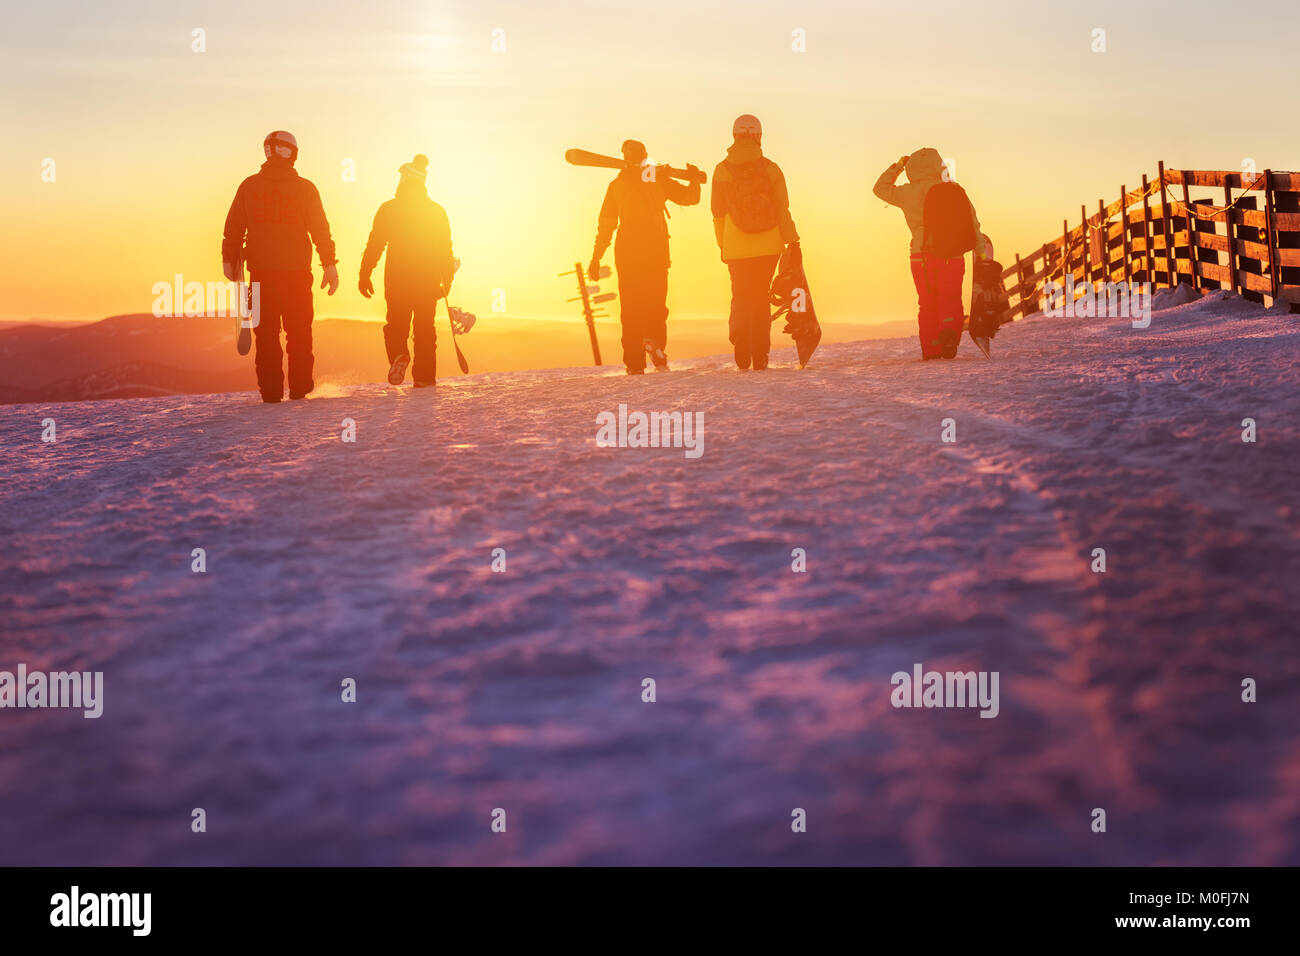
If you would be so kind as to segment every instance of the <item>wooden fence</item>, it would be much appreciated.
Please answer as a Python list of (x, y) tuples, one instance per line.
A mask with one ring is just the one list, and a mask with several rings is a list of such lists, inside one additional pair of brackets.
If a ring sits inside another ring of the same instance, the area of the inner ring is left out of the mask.
[[(1081, 223), (1071, 228), (1067, 219), (1061, 235), (1024, 257), (1018, 255), (1003, 274), (1014, 319), (1039, 311), (1043, 285), (1049, 280), (1063, 285), (1070, 275), (1077, 289), (1090, 282), (1096, 291), (1107, 282), (1151, 282), (1154, 289), (1187, 282), (1199, 290), (1230, 289), (1250, 300), (1269, 304), (1285, 299), (1293, 312), (1300, 312), (1300, 174), (1267, 170), (1253, 174), (1229, 171), (1169, 170), (1160, 162), (1154, 181), (1143, 175), (1140, 189), (1120, 188), (1114, 202), (1099, 201), (1095, 213), (1081, 206)], [(1192, 198), (1191, 190), (1213, 189), (1222, 199)]]

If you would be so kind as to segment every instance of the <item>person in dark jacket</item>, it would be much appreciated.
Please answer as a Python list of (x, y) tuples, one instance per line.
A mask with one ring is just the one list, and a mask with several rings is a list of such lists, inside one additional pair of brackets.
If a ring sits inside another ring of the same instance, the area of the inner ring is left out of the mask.
[(448, 217), (444, 209), (428, 196), (426, 185), (428, 158), (421, 154), (399, 168), (400, 179), (394, 198), (379, 206), (360, 265), (359, 290), (367, 299), (375, 292), (370, 275), (387, 248), (384, 276), (386, 307), (385, 344), (390, 367), (388, 377), (390, 384), (401, 385), (411, 361), (407, 340), (414, 330), (414, 361), (412, 372), (414, 387), (433, 386), (436, 381), (436, 332), (434, 323), (437, 301), (448, 293), (455, 269)]
[[(598, 230), (588, 275), (593, 280), (599, 276), (600, 262), (616, 229), (615, 260), (618, 276), (623, 359), (628, 374), (644, 374), (648, 352), (657, 368), (667, 370), (667, 275), (670, 264), (665, 202), (670, 200), (684, 207), (700, 201), (700, 183), (682, 183), (666, 176), (656, 177), (644, 144), (630, 139), (622, 144), (623, 157), (630, 164), (610, 183), (599, 215)], [(686, 169), (698, 172), (692, 165)]]
[(253, 320), (256, 345), (255, 365), (259, 390), (265, 403), (282, 401), (285, 381), (279, 332), (283, 326), (288, 356), (289, 398), (301, 399), (313, 390), (312, 322), (313, 318), (311, 251), (314, 243), (323, 271), (321, 286), (332, 296), (338, 287), (335, 247), (317, 188), (293, 169), (299, 150), (294, 136), (278, 129), (264, 139), (265, 162), (257, 173), (241, 182), (226, 218), (222, 248), (223, 270), (229, 281), (239, 281), (246, 261), (251, 281), (258, 284), (260, 308)]

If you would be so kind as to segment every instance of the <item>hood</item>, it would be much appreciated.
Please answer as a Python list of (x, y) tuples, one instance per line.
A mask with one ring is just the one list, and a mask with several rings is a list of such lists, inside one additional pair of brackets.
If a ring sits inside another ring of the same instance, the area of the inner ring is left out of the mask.
[(943, 169), (943, 161), (939, 152), (935, 148), (926, 147), (917, 150), (910, 155), (905, 171), (908, 181), (912, 183), (937, 182), (941, 180)]
[(727, 159), (734, 163), (739, 164), (755, 161), (763, 157), (761, 146), (757, 141), (748, 137), (733, 141), (732, 145), (727, 149)]

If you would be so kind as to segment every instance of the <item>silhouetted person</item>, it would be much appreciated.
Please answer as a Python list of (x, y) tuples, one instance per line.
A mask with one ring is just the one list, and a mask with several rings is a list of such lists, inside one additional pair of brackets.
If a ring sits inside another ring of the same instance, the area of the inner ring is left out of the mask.
[(711, 205), (717, 243), (730, 272), (732, 295), (729, 322), (729, 336), (739, 369), (767, 369), (771, 331), (770, 286), (782, 251), (800, 241), (789, 211), (787, 187), (780, 167), (762, 155), (761, 126), (757, 118), (745, 113), (733, 123), (733, 143), (727, 150), (727, 158), (715, 168)]
[[(965, 251), (974, 250), (977, 256), (984, 255), (984, 238), (974, 208), (959, 186), (944, 179), (942, 157), (934, 148), (922, 148), (885, 169), (873, 187), (874, 195), (902, 210), (911, 233), (910, 264), (918, 299), (918, 328), (923, 359), (954, 358), (959, 344), (965, 312), (962, 299)], [(909, 181), (904, 185), (894, 185), (898, 177), (905, 170)], [(942, 183), (945, 187), (932, 198), (931, 191)]]
[[(600, 261), (616, 229), (615, 256), (619, 288), (623, 359), (628, 374), (644, 374), (647, 351), (658, 369), (666, 369), (667, 274), (670, 264), (665, 202), (670, 200), (682, 206), (694, 205), (701, 199), (699, 182), (685, 184), (666, 176), (655, 176), (655, 167), (646, 163), (648, 153), (642, 143), (630, 139), (622, 144), (623, 158), (633, 165), (621, 171), (609, 186), (599, 216), (598, 230), (588, 274), (593, 281), (599, 276)], [(699, 172), (693, 165), (686, 169)]]
[(400, 386), (411, 362), (407, 339), (414, 333), (413, 383), (415, 387), (433, 386), (436, 381), (436, 337), (435, 320), (437, 300), (448, 293), (455, 269), (449, 223), (445, 210), (428, 196), (426, 185), (428, 157), (419, 155), (399, 168), (400, 177), (394, 198), (379, 206), (361, 261), (359, 287), (362, 295), (368, 298), (374, 293), (370, 275), (387, 247), (384, 275), (384, 293), (387, 307), (384, 337), (390, 368), (387, 381)]
[(338, 286), (335, 249), (317, 188), (293, 169), (299, 150), (294, 136), (284, 131), (272, 131), (264, 140), (265, 161), (259, 172), (242, 181), (226, 218), (222, 248), (223, 268), (228, 280), (238, 281), (241, 255), (248, 264), (251, 281), (259, 284), (260, 310), (254, 330), (256, 345), (255, 365), (259, 390), (265, 402), (281, 402), (285, 383), (279, 332), (284, 327), (288, 357), (289, 398), (301, 399), (314, 389), (312, 341), (313, 302), (312, 297), (311, 247), (314, 242), (323, 270), (322, 286), (333, 296)]

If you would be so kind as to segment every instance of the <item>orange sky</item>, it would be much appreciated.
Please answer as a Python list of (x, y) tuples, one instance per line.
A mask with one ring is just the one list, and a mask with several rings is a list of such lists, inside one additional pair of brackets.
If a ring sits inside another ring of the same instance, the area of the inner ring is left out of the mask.
[[(713, 170), (737, 113), (754, 112), (764, 121), (764, 151), (784, 168), (818, 309), (824, 321), (878, 322), (915, 315), (902, 216), (869, 196), (874, 177), (901, 153), (930, 144), (952, 159), (1004, 261), (1043, 242), (1085, 201), (1110, 200), (1162, 158), (1175, 167), (1300, 167), (1300, 133), (1277, 117), (1276, 91), (1292, 89), (1299, 16), (1288, 2), (1251, 5), (1268, 30), (1223, 30), (1220, 6), (1202, 2), (1127, 4), (770, 2), (382, 3), (308, 3), (55, 3), (5, 14), (0, 112), (7, 139), (0, 163), (0, 318), (87, 318), (150, 309), (152, 285), (180, 272), (188, 279), (219, 279), (220, 226), (234, 189), (261, 161), (261, 138), (273, 127), (294, 131), (302, 149), (297, 169), (318, 184), (338, 245), (344, 287), (333, 299), (317, 296), (317, 315), (381, 318), (383, 302), (356, 293), (357, 264), (375, 208), (393, 192), (399, 165), (421, 150), (431, 156), (430, 193), (448, 209), (462, 269), (452, 300), (490, 320), (493, 290), (503, 288), (510, 317), (569, 315), (571, 283), (554, 275), (589, 256), (607, 173), (564, 164), (568, 146), (614, 153), (625, 137), (643, 139), (656, 159)], [(673, 212), (670, 308), (681, 317), (725, 317), (729, 283), (713, 242), (706, 187), (702, 206)], [(1107, 29), (1107, 52), (1091, 52), (1095, 27)], [(206, 53), (191, 52), (193, 29), (206, 30)], [(55, 160), (56, 182), (40, 181), (46, 158)], [(504, 30), (505, 52), (492, 52), (493, 29)], [(806, 53), (791, 49), (795, 29), (806, 34)], [(1195, 64), (1196, 94), (1181, 85)], [(355, 183), (342, 178), (346, 160), (355, 164)], [(1214, 55), (1190, 57), (1210, 40)]]

